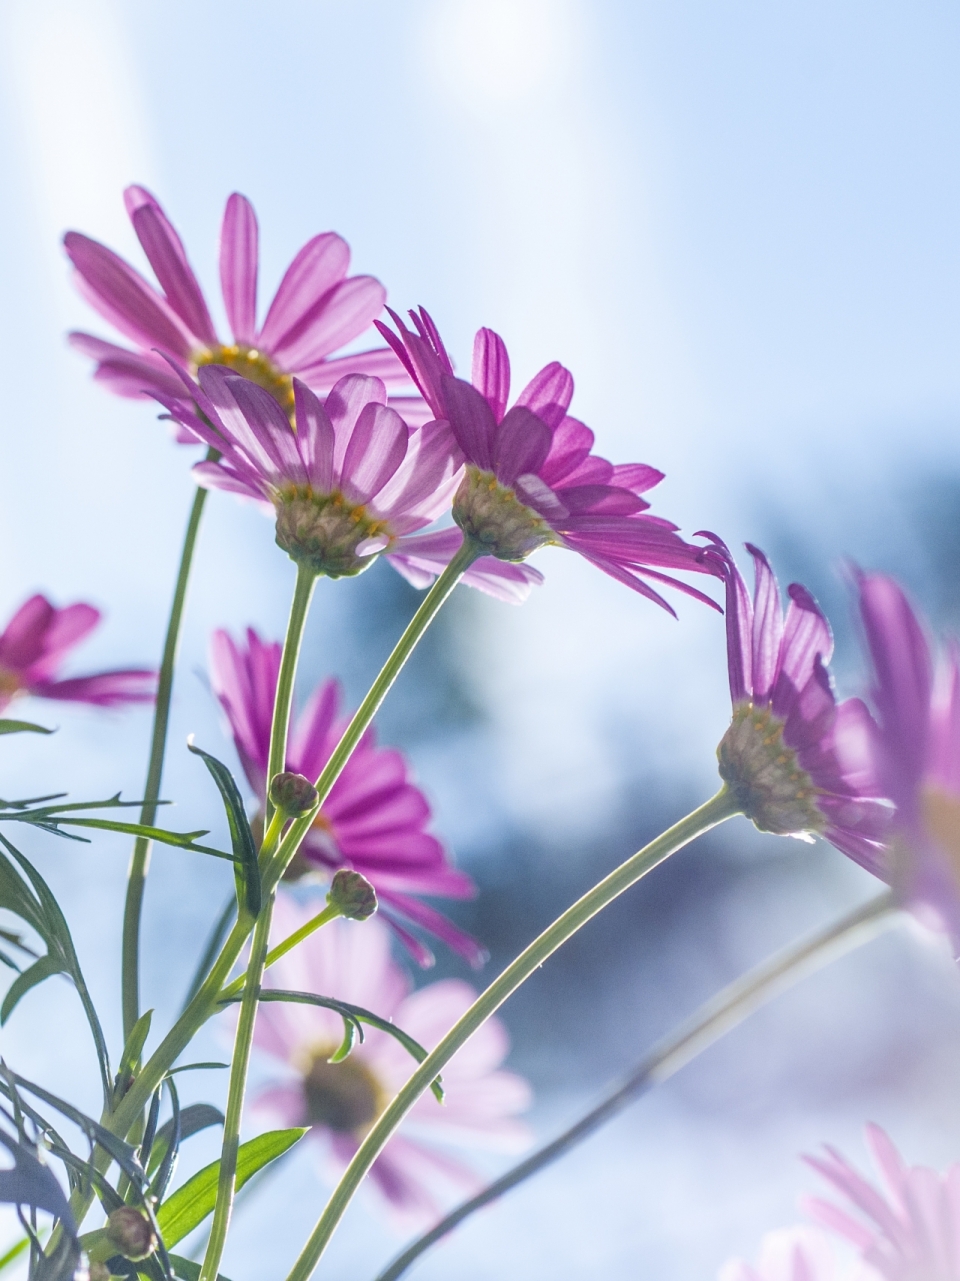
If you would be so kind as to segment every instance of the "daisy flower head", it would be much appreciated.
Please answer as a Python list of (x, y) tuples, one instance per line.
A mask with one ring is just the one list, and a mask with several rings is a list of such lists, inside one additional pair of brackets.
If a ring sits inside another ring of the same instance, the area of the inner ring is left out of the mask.
[(918, 617), (898, 583), (882, 573), (858, 575), (860, 611), (873, 668), (873, 699), (879, 722), (879, 762), (883, 784), (896, 807), (890, 850), (888, 877), (902, 902), (927, 924), (950, 934), (955, 950), (960, 952), (960, 654), (955, 644), (935, 653), (922, 620)]
[[(179, 395), (183, 392), (163, 355), (193, 370), (208, 364), (223, 364), (264, 387), (289, 416), (294, 413), (294, 374), (318, 392), (325, 392), (348, 372), (378, 376), (393, 389), (410, 389), (405, 372), (388, 348), (335, 357), (331, 355), (365, 331), (383, 308), (386, 291), (372, 276), (348, 276), (350, 249), (339, 235), (329, 232), (312, 237), (291, 262), (262, 322), (256, 324), (259, 259), (257, 218), (249, 201), (235, 192), (227, 201), (220, 234), (220, 282), (232, 340), (223, 343), (217, 334), (204, 294), (188, 260), (183, 243), (156, 198), (142, 186), (130, 186), (124, 194), (127, 213), (160, 287), (156, 288), (109, 248), (76, 231), (67, 232), (63, 242), (73, 265), (79, 290), (90, 304), (134, 346), (125, 348), (80, 331), (70, 335), (72, 345), (96, 361), (95, 377), (119, 396)], [(423, 413), (420, 398), (404, 396), (399, 401), (409, 416)], [(191, 435), (180, 436), (182, 443), (194, 443)]]
[[(440, 913), (414, 896), (423, 895), (460, 899), (474, 896), (475, 888), (470, 877), (452, 865), (441, 843), (428, 830), (432, 813), (424, 795), (410, 780), (408, 767), (400, 751), (378, 747), (372, 728), (363, 738), (328, 795), (286, 876), (292, 881), (310, 875), (328, 880), (339, 867), (360, 872), (375, 888), (383, 914), (422, 965), (433, 962), (430, 952), (406, 927), (411, 924), (438, 937), (476, 966), (486, 958), (482, 948)], [(224, 711), (247, 780), (258, 798), (264, 797), (273, 710), (281, 656), (281, 644), (265, 642), (250, 628), (244, 644), (238, 644), (224, 631), (215, 632), (211, 648), (211, 683)], [(316, 689), (291, 727), (285, 770), (312, 779), (318, 778), (351, 718), (341, 712), (341, 692), (336, 681), (328, 680)]]
[(892, 813), (876, 769), (877, 728), (865, 704), (856, 697), (837, 703), (828, 669), (834, 643), (829, 624), (810, 592), (799, 583), (788, 586), (789, 606), (784, 613), (777, 580), (764, 553), (748, 543), (755, 569), (755, 588), (752, 598), (728, 548), (717, 538), (705, 554), (717, 564), (725, 579), (728, 670), (734, 718), (718, 748), (719, 772), (740, 803), (742, 811), (761, 830), (795, 837), (821, 833), (843, 852), (877, 876), (885, 876), (885, 845)]
[(57, 673), (70, 651), (90, 633), (100, 620), (100, 612), (89, 604), (78, 603), (59, 609), (39, 593), (27, 600), (15, 613), (0, 636), (0, 713), (17, 697), (28, 695), (55, 700), (85, 703), (105, 707), (154, 701), (156, 673), (147, 669), (122, 669), (57, 680)]
[(424, 310), (412, 314), (413, 331), (392, 311), (397, 333), (377, 322), (377, 327), (393, 346), (436, 418), (447, 423), (465, 464), (465, 474), (453, 501), (453, 517), (462, 530), (493, 557), (518, 563), (542, 546), (553, 545), (576, 551), (603, 571), (673, 612), (650, 582), (668, 584), (713, 605), (708, 597), (662, 570), (716, 573), (713, 563), (702, 558), (702, 549), (683, 542), (672, 523), (650, 514), (644, 494), (658, 484), (664, 474), (645, 464), (614, 465), (593, 453), (593, 431), (568, 413), (574, 386), (571, 373), (556, 361), (536, 373), (510, 408), (510, 360), (503, 340), (490, 329), (480, 329), (474, 343), (472, 382), (458, 378), (433, 321)]
[[(517, 1151), (528, 1143), (528, 1130), (517, 1117), (529, 1104), (530, 1092), (523, 1078), (500, 1068), (508, 1049), (507, 1034), (498, 1019), (492, 1019), (482, 1026), (443, 1070), (445, 1102), (441, 1107), (429, 1092), (415, 1104), (401, 1132), (392, 1138), (371, 1170), (371, 1183), (382, 1200), (401, 1220), (427, 1222), (437, 1217), (451, 1188), (474, 1191), (481, 1182), (468, 1166), (448, 1152), (451, 1146)], [(351, 1159), (363, 1137), (412, 1072), (411, 1056), (390, 1036), (367, 1026), (364, 1038), (341, 1064), (328, 1062), (343, 1040), (342, 1021), (330, 1011), (301, 1004), (264, 1002), (258, 1015), (254, 1043), (282, 1069), (282, 1077), (254, 1098), (254, 1108), (282, 1126), (311, 1125), (310, 1139), (322, 1145), (329, 1176), (336, 1178)], [(433, 1048), (476, 998), (472, 988), (458, 980), (444, 980), (412, 992), (408, 977), (391, 958), (389, 932), (375, 918), (362, 923), (336, 920), (321, 929), (267, 970), (267, 985), (336, 997), (387, 1018), (427, 1048)], [(273, 931), (277, 943), (305, 923), (310, 915), (286, 898), (277, 900)]]
[(805, 1207), (826, 1228), (855, 1246), (866, 1266), (882, 1281), (960, 1281), (960, 1164), (953, 1164), (943, 1176), (930, 1168), (907, 1166), (889, 1137), (878, 1125), (867, 1125), (866, 1140), (882, 1179), (879, 1188), (858, 1172), (839, 1152), (828, 1146), (824, 1157), (805, 1157), (806, 1162), (826, 1179), (843, 1200), (842, 1207), (815, 1197), (808, 1200)]

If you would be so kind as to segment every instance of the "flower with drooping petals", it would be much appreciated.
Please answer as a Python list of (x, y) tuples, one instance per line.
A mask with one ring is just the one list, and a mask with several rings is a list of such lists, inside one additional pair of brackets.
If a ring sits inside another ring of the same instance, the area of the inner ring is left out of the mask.
[(0, 637), (0, 712), (15, 698), (26, 694), (54, 700), (79, 702), (105, 707), (153, 701), (155, 689), (155, 672), (145, 669), (128, 669), (102, 672), (80, 677), (56, 680), (56, 673), (70, 650), (84, 639), (100, 620), (100, 612), (89, 604), (81, 603), (58, 609), (39, 593), (26, 601), (15, 614)]
[[(446, 1101), (441, 1107), (429, 1091), (415, 1104), (400, 1133), (393, 1136), (371, 1169), (371, 1182), (392, 1209), (408, 1219), (434, 1219), (441, 1208), (435, 1192), (449, 1196), (451, 1186), (473, 1192), (480, 1182), (469, 1168), (433, 1143), (516, 1150), (528, 1142), (528, 1128), (516, 1118), (529, 1104), (529, 1090), (523, 1078), (499, 1068), (509, 1048), (502, 1024), (495, 1017), (484, 1024), (442, 1071)], [(264, 1002), (259, 1009), (254, 1040), (259, 1049), (286, 1065), (285, 1080), (257, 1096), (253, 1105), (283, 1126), (311, 1125), (310, 1139), (323, 1142), (331, 1176), (335, 1177), (350, 1160), (367, 1131), (412, 1072), (410, 1055), (386, 1033), (366, 1026), (364, 1039), (341, 1064), (328, 1062), (343, 1038), (342, 1021), (330, 1011), (301, 1004)], [(408, 978), (390, 957), (388, 931), (375, 919), (361, 923), (334, 920), (267, 970), (266, 985), (339, 998), (388, 1019), (427, 1048), (433, 1048), (473, 1001), (476, 993), (465, 983), (446, 979), (412, 993)], [(306, 922), (309, 915), (285, 898), (277, 901), (272, 934), (277, 943)]]
[(855, 1245), (865, 1263), (886, 1281), (960, 1281), (960, 1164), (953, 1164), (943, 1176), (926, 1167), (908, 1167), (887, 1134), (877, 1125), (867, 1125), (866, 1138), (884, 1184), (881, 1191), (861, 1175), (841, 1154), (828, 1145), (825, 1157), (805, 1157), (806, 1162), (826, 1178), (848, 1203), (844, 1208), (812, 1197), (806, 1207), (823, 1226)]
[[(382, 910), (421, 964), (431, 964), (431, 954), (401, 923), (412, 923), (438, 937), (473, 964), (481, 963), (485, 955), (479, 945), (433, 908), (419, 901), (414, 894), (465, 899), (475, 892), (472, 880), (450, 863), (440, 842), (427, 831), (431, 811), (425, 798), (410, 780), (405, 760), (398, 751), (377, 747), (372, 728), (363, 738), (328, 795), (292, 866), (293, 878), (313, 872), (328, 876), (342, 866), (362, 873), (375, 887)], [(211, 682), (227, 717), (244, 772), (258, 799), (264, 796), (273, 710), (282, 650), (280, 643), (266, 643), (250, 628), (242, 648), (224, 630), (214, 633), (211, 649)], [(340, 713), (341, 694), (337, 683), (330, 679), (317, 688), (290, 729), (285, 770), (317, 779), (350, 720)]]
[(784, 835), (822, 834), (846, 854), (879, 877), (886, 874), (885, 844), (891, 813), (875, 768), (876, 727), (863, 701), (853, 698), (837, 704), (827, 668), (834, 644), (829, 624), (810, 592), (798, 583), (789, 586), (790, 604), (784, 616), (777, 581), (764, 553), (748, 543), (755, 564), (756, 582), (753, 600), (727, 548), (717, 539), (705, 555), (715, 559), (725, 575), (727, 648), (733, 720), (718, 749), (720, 774), (741, 804), (742, 811), (762, 830)]
[[(340, 379), (322, 403), (300, 380), (294, 378), (295, 424), (290, 424), (271, 396), (258, 385), (218, 365), (199, 370), (199, 386), (184, 376), (191, 402), (159, 396), (177, 422), (220, 453), (220, 460), (199, 462), (193, 470), (199, 484), (243, 495), (276, 511), (276, 541), (294, 560), (332, 578), (361, 573), (382, 551), (401, 561), (425, 552), (407, 536), (427, 525), (448, 508), (461, 466), (452, 454), (446, 425), (433, 421), (413, 430), (386, 402), (386, 386), (378, 379), (356, 374)], [(498, 577), (506, 583), (501, 593), (521, 591), (540, 576), (531, 570), (519, 584), (489, 556), (472, 565), (463, 581), (487, 591)], [(427, 545), (442, 539), (443, 531), (428, 537)], [(397, 563), (409, 579), (413, 571)], [(443, 551), (449, 560), (456, 547)]]
[(713, 605), (712, 601), (689, 585), (659, 571), (665, 569), (712, 573), (716, 567), (701, 557), (701, 550), (682, 541), (672, 523), (649, 514), (644, 494), (662, 480), (662, 473), (642, 463), (615, 466), (591, 452), (595, 438), (590, 429), (567, 413), (573, 392), (573, 377), (556, 361), (536, 374), (509, 410), (510, 364), (503, 340), (490, 329), (480, 329), (475, 338), (472, 383), (455, 377), (449, 357), (428, 313), (411, 313), (417, 332), (412, 331), (392, 312), (400, 336), (377, 322), (378, 328), (394, 348), (438, 420), (446, 420), (466, 462), (466, 474), (453, 502), (453, 517), (464, 533), (501, 560), (519, 562), (545, 544), (571, 548), (613, 577), (670, 610), (647, 580), (668, 584)]
[[(159, 291), (113, 251), (78, 232), (68, 232), (64, 241), (81, 292), (97, 311), (135, 345), (134, 351), (78, 331), (70, 336), (72, 344), (97, 362), (95, 377), (118, 395), (137, 397), (150, 394), (181, 395), (183, 391), (160, 352), (194, 371), (203, 364), (222, 364), (262, 385), (291, 416), (294, 408), (293, 374), (322, 394), (348, 373), (372, 374), (398, 390), (409, 386), (403, 368), (387, 348), (331, 358), (331, 354), (362, 334), (384, 307), (385, 289), (371, 276), (347, 276), (350, 252), (346, 242), (332, 231), (312, 237), (296, 256), (284, 276), (261, 326), (257, 326), (258, 226), (254, 210), (244, 196), (234, 193), (227, 201), (220, 237), (220, 281), (233, 341), (223, 344), (217, 335), (203, 292), (189, 263), (182, 241), (153, 194), (135, 185), (125, 191), (125, 204), (133, 227), (160, 285)], [(418, 397), (405, 396), (398, 401), (409, 421), (422, 421), (424, 408)], [(193, 436), (183, 434), (181, 441), (193, 443)]]
[(865, 1268), (857, 1268), (855, 1274), (839, 1267), (830, 1239), (822, 1231), (799, 1225), (768, 1233), (762, 1238), (756, 1264), (751, 1264), (739, 1258), (729, 1260), (719, 1271), (718, 1281), (842, 1281), (880, 1281), (875, 1272)]

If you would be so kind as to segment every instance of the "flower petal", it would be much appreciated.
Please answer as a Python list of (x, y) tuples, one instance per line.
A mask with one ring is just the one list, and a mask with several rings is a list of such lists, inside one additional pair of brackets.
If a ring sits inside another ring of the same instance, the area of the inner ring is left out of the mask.
[(497, 428), (493, 446), (494, 470), (499, 482), (510, 487), (519, 476), (529, 474), (537, 475), (549, 452), (552, 438), (549, 428), (531, 411), (519, 405), (512, 407)]
[(517, 404), (525, 407), (535, 414), (552, 430), (557, 429), (566, 416), (573, 393), (574, 385), (572, 374), (557, 362), (552, 362), (534, 376), (518, 397)]
[(450, 375), (442, 375), (441, 382), (443, 406), (453, 432), (467, 460), (483, 470), (492, 471), (494, 464), (494, 443), (497, 432), (497, 423), (492, 410), (485, 399), (471, 384)]
[(487, 401), (498, 423), (503, 419), (509, 397), (510, 381), (510, 363), (505, 344), (498, 334), (487, 328), (480, 328), (475, 337), (473, 353), (472, 382)]
[(258, 338), (258, 344), (274, 353), (286, 336), (330, 289), (345, 277), (350, 259), (349, 245), (339, 236), (331, 232), (315, 236), (300, 250), (287, 270), (271, 304)]
[(369, 403), (362, 410), (347, 446), (342, 466), (341, 487), (345, 495), (351, 502), (366, 503), (372, 500), (395, 474), (402, 463), (407, 450), (408, 428), (396, 412), (379, 403)]
[(239, 193), (233, 193), (228, 199), (221, 228), (219, 266), (222, 291), (227, 315), (235, 340), (240, 343), (253, 345), (256, 337), (256, 314), (258, 267), (258, 225), (255, 213), (249, 201)]
[(371, 276), (354, 276), (340, 282), (314, 304), (283, 336), (272, 348), (273, 355), (289, 369), (296, 369), (313, 364), (362, 334), (382, 311), (386, 297), (386, 291), (380, 282)]
[(201, 288), (187, 260), (180, 240), (159, 205), (155, 202), (141, 204), (131, 215), (134, 229), (169, 304), (200, 343), (209, 346), (216, 345), (217, 338)]

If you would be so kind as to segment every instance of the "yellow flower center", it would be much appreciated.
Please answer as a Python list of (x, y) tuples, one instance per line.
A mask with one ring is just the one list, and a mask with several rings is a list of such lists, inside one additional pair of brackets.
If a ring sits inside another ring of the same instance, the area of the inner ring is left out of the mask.
[(339, 1064), (327, 1061), (337, 1047), (321, 1046), (312, 1051), (304, 1065), (302, 1084), (306, 1114), (305, 1121), (311, 1124), (323, 1126), (338, 1133), (349, 1133), (362, 1137), (383, 1111), (388, 1101), (387, 1092), (366, 1065), (353, 1054)]
[(718, 748), (719, 773), (736, 797), (742, 811), (761, 830), (784, 835), (823, 831), (826, 821), (816, 802), (817, 790), (809, 774), (798, 764), (796, 752), (783, 742), (784, 723), (767, 709), (745, 702), (737, 705), (731, 723)]
[(277, 511), (276, 542), (294, 561), (307, 563), (317, 573), (333, 578), (357, 575), (371, 563), (377, 553), (357, 554), (357, 548), (371, 539), (383, 535), (387, 528), (387, 522), (369, 517), (364, 506), (350, 504), (338, 490), (328, 494), (316, 493), (311, 486), (289, 485), (278, 491), (274, 500)]
[(292, 377), (278, 369), (269, 358), (256, 348), (240, 345), (231, 345), (204, 349), (194, 355), (194, 371), (205, 365), (217, 364), (225, 366), (260, 386), (272, 395), (293, 423), (295, 414), (295, 398)]

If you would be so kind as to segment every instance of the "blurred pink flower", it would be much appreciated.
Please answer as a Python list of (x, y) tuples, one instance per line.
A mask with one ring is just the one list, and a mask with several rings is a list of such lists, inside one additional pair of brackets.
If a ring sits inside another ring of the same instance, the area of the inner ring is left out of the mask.
[[(422, 965), (432, 963), (432, 955), (400, 923), (408, 921), (438, 937), (476, 966), (486, 958), (482, 948), (441, 914), (412, 896), (421, 894), (455, 898), (472, 897), (476, 890), (470, 877), (451, 864), (441, 843), (426, 830), (432, 813), (422, 792), (409, 780), (407, 764), (399, 751), (377, 747), (372, 728), (362, 739), (327, 798), (293, 865), (294, 876), (316, 871), (328, 876), (342, 866), (360, 872), (375, 886), (383, 912)], [(281, 644), (263, 642), (254, 630), (248, 628), (245, 647), (238, 646), (224, 630), (214, 633), (211, 648), (212, 686), (226, 714), (243, 769), (256, 796), (262, 801), (265, 792), (271, 723), (281, 656)], [(285, 769), (317, 780), (350, 719), (340, 713), (341, 692), (336, 681), (330, 679), (316, 689), (291, 728)]]
[(821, 1224), (857, 1247), (864, 1262), (886, 1281), (960, 1281), (960, 1164), (953, 1164), (943, 1176), (926, 1167), (908, 1167), (885, 1132), (875, 1124), (867, 1126), (866, 1138), (882, 1178), (883, 1190), (878, 1190), (830, 1146), (825, 1157), (805, 1157), (806, 1161), (832, 1184), (848, 1204), (845, 1208), (812, 1197), (805, 1206)]
[(739, 1258), (729, 1260), (719, 1271), (718, 1281), (879, 1281), (878, 1275), (868, 1268), (858, 1267), (854, 1270), (839, 1266), (831, 1241), (822, 1231), (805, 1226), (796, 1226), (770, 1232), (762, 1238), (756, 1264), (751, 1264)]
[(146, 669), (124, 669), (59, 680), (55, 679), (56, 673), (69, 652), (84, 639), (100, 620), (100, 612), (88, 604), (78, 603), (58, 610), (43, 596), (38, 594), (26, 601), (14, 615), (0, 637), (0, 712), (16, 697), (28, 694), (48, 699), (86, 703), (104, 707), (152, 701), (155, 693), (156, 672)]
[(892, 812), (877, 774), (877, 728), (865, 704), (856, 697), (837, 703), (827, 668), (834, 648), (829, 624), (810, 592), (800, 584), (789, 585), (790, 604), (784, 615), (777, 580), (763, 551), (747, 543), (757, 575), (753, 600), (728, 548), (717, 539), (704, 555), (718, 562), (726, 581), (726, 619), (728, 664), (733, 720), (718, 749), (721, 775), (740, 800), (745, 813), (759, 828), (788, 836), (818, 832), (874, 875), (887, 878), (886, 844)]
[[(498, 1019), (490, 1019), (443, 1069), (444, 1106), (428, 1092), (415, 1104), (401, 1132), (391, 1140), (372, 1168), (370, 1181), (392, 1209), (408, 1221), (428, 1222), (439, 1215), (443, 1202), (459, 1189), (472, 1192), (481, 1182), (467, 1166), (444, 1150), (448, 1144), (516, 1152), (528, 1143), (528, 1129), (516, 1116), (529, 1105), (530, 1091), (523, 1078), (499, 1068), (508, 1051), (507, 1035)], [(259, 1007), (254, 1044), (284, 1066), (284, 1079), (256, 1096), (254, 1106), (280, 1126), (312, 1125), (311, 1139), (322, 1143), (331, 1180), (340, 1174), (369, 1128), (409, 1076), (414, 1065), (408, 1053), (390, 1036), (367, 1026), (364, 1039), (341, 1064), (327, 1062), (343, 1038), (342, 1020), (330, 1011), (299, 1004), (268, 1002)], [(406, 974), (391, 960), (389, 933), (375, 918), (365, 922), (333, 921), (289, 953), (267, 972), (267, 985), (331, 996), (361, 1006), (392, 1022), (428, 1048), (433, 1048), (475, 999), (473, 989), (458, 980), (442, 980), (413, 993)], [(310, 915), (286, 899), (277, 900), (272, 936), (277, 942), (301, 926)]]
[[(82, 294), (101, 315), (135, 345), (133, 351), (79, 331), (70, 335), (73, 345), (97, 362), (95, 377), (116, 394), (136, 397), (148, 394), (182, 395), (182, 389), (159, 352), (192, 368), (211, 363), (227, 365), (264, 386), (290, 415), (293, 411), (293, 373), (318, 392), (328, 391), (342, 376), (353, 372), (377, 376), (393, 388), (410, 387), (404, 370), (388, 347), (331, 358), (331, 354), (360, 335), (383, 309), (386, 293), (379, 281), (369, 276), (347, 276), (351, 251), (345, 241), (332, 231), (312, 237), (296, 256), (284, 276), (261, 326), (256, 323), (259, 258), (257, 218), (247, 198), (235, 193), (227, 201), (220, 235), (220, 281), (233, 341), (224, 345), (217, 335), (203, 292), (189, 263), (182, 241), (154, 196), (141, 186), (130, 186), (125, 193), (126, 209), (160, 287), (159, 291), (113, 251), (76, 231), (63, 238)], [(423, 421), (427, 410), (418, 396), (398, 398), (408, 421)], [(193, 443), (193, 436), (183, 435), (183, 443)]]

